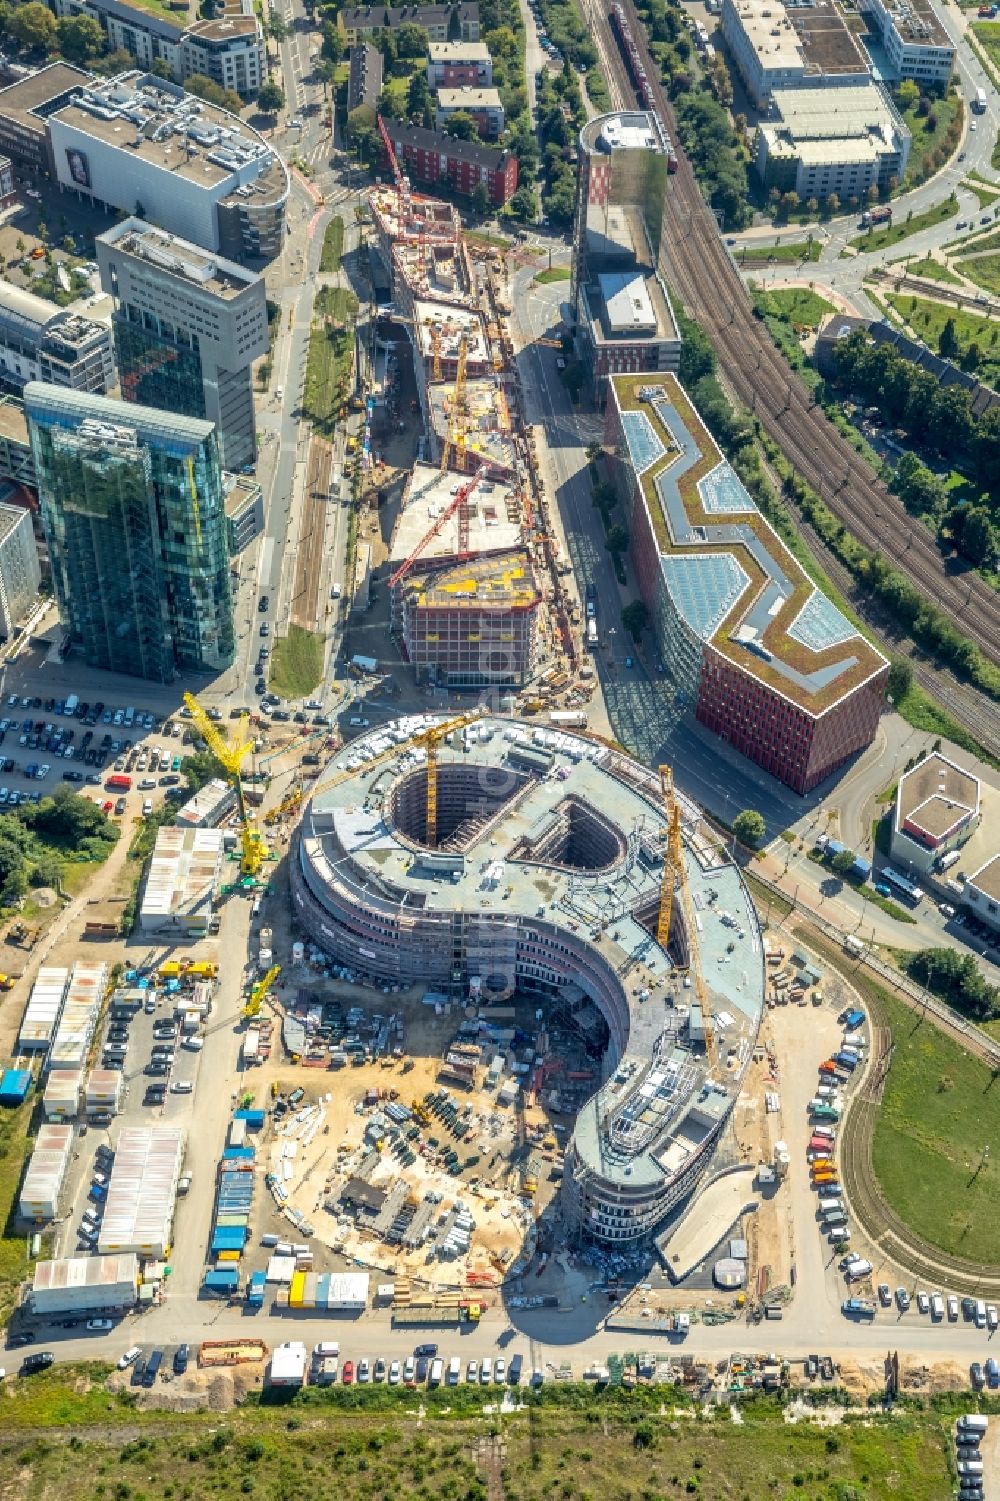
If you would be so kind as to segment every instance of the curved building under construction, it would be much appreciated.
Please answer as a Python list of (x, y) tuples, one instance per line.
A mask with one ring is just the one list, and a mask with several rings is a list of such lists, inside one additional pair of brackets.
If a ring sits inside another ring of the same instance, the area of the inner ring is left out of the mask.
[(402, 719), (370, 733), (337, 752), (306, 809), (293, 856), (292, 893), (299, 922), (325, 953), (380, 982), (421, 982), (466, 1001), (503, 1002), (516, 994), (569, 1013), (596, 1005), (608, 1030), (600, 1086), (579, 1114), (565, 1160), (563, 1209), (571, 1230), (606, 1245), (624, 1248), (647, 1240), (704, 1174), (738, 1092), (757, 1037), (764, 996), (763, 950), (754, 909), (738, 871), (699, 826), (695, 809), (664, 794), (659, 777), (624, 753), (594, 738), (489, 715), (442, 725), (429, 715)]

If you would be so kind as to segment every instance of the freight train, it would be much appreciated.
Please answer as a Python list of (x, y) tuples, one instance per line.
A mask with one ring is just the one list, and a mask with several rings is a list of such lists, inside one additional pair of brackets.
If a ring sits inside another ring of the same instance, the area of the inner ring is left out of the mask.
[[(624, 61), (635, 89), (638, 101), (641, 106), (655, 113), (655, 103), (652, 86), (647, 76), (643, 60), (622, 6), (616, 2), (609, 11), (609, 20)], [(673, 174), (677, 169), (677, 158), (660, 120), (660, 129), (667, 144), (668, 162), (668, 171)]]

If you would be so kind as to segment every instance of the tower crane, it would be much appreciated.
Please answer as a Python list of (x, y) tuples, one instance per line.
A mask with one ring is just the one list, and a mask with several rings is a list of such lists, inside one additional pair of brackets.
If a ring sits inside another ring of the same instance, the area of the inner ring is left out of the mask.
[(471, 479), (460, 487), (452, 498), (450, 503), (441, 513), (411, 553), (397, 569), (389, 581), (390, 592), (400, 583), (426, 547), (440, 532), (454, 514), (458, 512), (459, 526), (458, 548), (455, 556), (459, 561), (469, 556), (469, 522), (468, 501), (478, 485), (489, 473), (489, 465), (483, 465)]
[(242, 1013), (245, 1018), (252, 1018), (258, 1015), (264, 1002), (281, 972), (280, 965), (274, 965), (267, 972), (253, 987)]
[[(437, 845), (437, 748), (449, 735), (481, 717), (487, 711), (480, 705), (462, 714), (418, 730), (405, 741), (393, 744), (367, 762), (364, 769), (369, 771), (384, 761), (392, 759), (411, 747), (421, 747), (426, 750), (427, 761), (425, 828), (425, 840), (432, 848)], [(317, 784), (316, 793), (336, 785), (357, 775), (357, 767), (351, 767), (336, 773)]]
[(184, 701), (206, 745), (223, 767), (236, 792), (241, 835), (241, 874), (255, 879), (268, 855), (263, 837), (249, 810), (240, 775), (240, 765), (253, 744), (252, 738), (247, 738), (247, 717), (242, 715), (233, 737), (228, 737), (221, 732), (202, 706), (192, 694), (184, 693)]
[(397, 192), (397, 212), (402, 216), (403, 210), (409, 215), (411, 202), (409, 180), (402, 171), (386, 125), (380, 113), (377, 117), (377, 124), (393, 176)]
[(709, 997), (703, 974), (697, 925), (690, 895), (680, 830), (680, 807), (675, 795), (671, 767), (661, 765), (659, 769), (662, 789), (666, 803), (668, 819), (667, 830), (668, 841), (664, 864), (664, 873), (657, 930), (657, 940), (665, 950), (668, 937), (675, 882), (683, 905), (688, 952), (688, 971), (692, 974), (702, 1018), (706, 1051), (710, 1069), (717, 1071), (717, 1057)]
[(465, 437), (465, 402), (468, 343), (467, 335), (463, 333), (460, 342), (457, 361), (457, 369), (452, 398), (452, 410), (449, 416), (447, 437), (442, 447), (440, 469), (442, 473), (446, 471), (453, 447), (464, 451)]
[(440, 330), (435, 325), (431, 325), (429, 334), (433, 360), (433, 379), (439, 382), (442, 378), (442, 359)]

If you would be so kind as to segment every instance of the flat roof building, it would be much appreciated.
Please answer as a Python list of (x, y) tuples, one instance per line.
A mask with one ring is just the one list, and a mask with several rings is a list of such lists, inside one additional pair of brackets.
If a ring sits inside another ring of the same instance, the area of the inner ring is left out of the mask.
[(938, 16), (930, 0), (862, 0), (860, 10), (873, 24), (880, 37), (887, 56), (887, 60), (897, 79), (910, 78), (921, 84), (937, 83), (946, 84), (950, 78), (955, 64), (955, 45)]
[(162, 1258), (171, 1244), (176, 1193), (184, 1151), (184, 1134), (180, 1127), (162, 1124), (154, 1126), (124, 1126), (118, 1138), (97, 1245), (98, 1255), (105, 1256), (131, 1252), (147, 1257)]
[(873, 739), (884, 703), (889, 663), (818, 590), (760, 512), (715, 443), (674, 375), (655, 379), (619, 376), (610, 381), (605, 441), (613, 456), (614, 477), (624, 506), (637, 582), (651, 619), (659, 650), (683, 702), (695, 705), (698, 720), (797, 792), (806, 793)]
[(137, 218), (128, 218), (96, 238), (96, 255), (103, 288), (114, 300), (112, 323), (121, 391), (127, 401), (210, 421), (216, 426), (222, 467), (235, 473), (256, 462), (255, 414), (251, 377), (253, 362), (267, 354), (269, 341), (264, 277)]
[(476, 122), (480, 135), (488, 139), (496, 139), (504, 132), (505, 114), (499, 91), (492, 87), (473, 87), (468, 85), (459, 87), (442, 87), (438, 89), (435, 125), (439, 130), (457, 113), (468, 113)]
[(63, 189), (96, 206), (119, 210), (152, 220), (164, 230), (233, 259), (271, 259), (282, 250), (289, 177), (284, 163), (257, 131), (236, 116), (189, 93), (179, 85), (136, 70), (82, 88), (47, 117), (56, 175)]
[(995, 932), (1000, 933), (1000, 853), (990, 858), (967, 878), (965, 885), (965, 899), (973, 916)]
[(221, 883), (224, 859), (224, 835), (220, 829), (165, 827), (158, 831), (140, 902), (139, 925), (144, 932), (171, 932), (180, 937), (200, 937), (207, 932)]
[(925, 874), (950, 850), (964, 844), (976, 829), (980, 820), (980, 786), (978, 778), (939, 752), (933, 752), (901, 776), (897, 787), (892, 827), (890, 852), (892, 861), (903, 866), (903, 874), (911, 864)]
[(756, 108), (765, 110), (774, 90), (811, 86), (820, 88), (831, 114), (840, 109), (836, 97), (829, 92), (832, 87), (866, 83), (870, 77), (870, 63), (834, 0), (820, 0), (806, 5), (783, 4), (781, 0), (722, 0), (721, 18), (723, 34), (738, 71)]
[(110, 1310), (126, 1310), (135, 1305), (139, 1280), (138, 1260), (133, 1252), (119, 1255), (72, 1257), (39, 1261), (36, 1265), (29, 1300), (33, 1315), (42, 1318), (73, 1313), (82, 1315)]
[(469, 198), (480, 183), (485, 184), (492, 205), (503, 208), (513, 196), (518, 186), (518, 158), (506, 147), (490, 146), (480, 141), (464, 141), (438, 130), (432, 130), (388, 119), (386, 125), (399, 161), (413, 181), (436, 187), (443, 184)]
[(163, 682), (171, 681), (176, 671), (220, 671), (234, 659), (235, 639), (228, 545), (217, 437), (211, 422), (31, 382), (24, 393), (39, 490), (40, 507), (61, 618), (90, 665)]
[(592, 119), (581, 129), (573, 247), (571, 302), (575, 313), (577, 354), (587, 372), (591, 393), (602, 404), (607, 378), (615, 373), (676, 370), (680, 353), (680, 338), (665, 282), (666, 252), (662, 240), (663, 207), (672, 152), (657, 116), (641, 111), (621, 111)]
[(56, 177), (47, 122), (49, 114), (71, 98), (75, 92), (93, 82), (93, 75), (68, 63), (56, 62), (42, 68), (0, 90), (0, 150), (8, 156), (17, 170), (31, 176)]
[(12, 481), (16, 485), (33, 491), (36, 487), (36, 479), (26, 419), (22, 405), (9, 397), (0, 397), (0, 478)]
[(19, 394), (29, 381), (42, 380), (53, 385), (103, 394), (114, 384), (115, 374), (110, 332), (108, 327), (67, 308), (63, 308), (7, 281), (0, 281), (0, 380)]
[(450, 88), (465, 86), (487, 88), (493, 85), (493, 67), (491, 54), (485, 42), (460, 40), (441, 42), (430, 41), (428, 50), (427, 80), (431, 89)]
[(59, 16), (85, 15), (97, 20), (106, 34), (109, 52), (122, 51), (129, 53), (137, 65), (148, 70), (164, 63), (177, 83), (196, 73), (244, 97), (256, 92), (266, 77), (264, 40), (259, 23), (248, 3), (216, 4), (214, 16), (189, 23), (186, 4), (173, 7), (180, 12), (174, 17), (158, 6), (126, 3), (122, 0), (56, 0)]
[(772, 97), (772, 118), (758, 126), (755, 144), (755, 167), (765, 187), (796, 192), (803, 201), (825, 199), (834, 193), (845, 205), (852, 197), (863, 203), (871, 186), (883, 194), (904, 180), (912, 136), (886, 91), (872, 82), (860, 86), (839, 88), (835, 91), (810, 88), (775, 88)]

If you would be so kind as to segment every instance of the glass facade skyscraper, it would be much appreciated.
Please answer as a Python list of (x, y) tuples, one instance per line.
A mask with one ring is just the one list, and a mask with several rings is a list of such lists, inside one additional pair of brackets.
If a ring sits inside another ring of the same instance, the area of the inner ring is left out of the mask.
[(178, 671), (217, 672), (232, 664), (235, 643), (224, 498), (217, 436), (211, 422), (31, 382), (25, 389), (25, 405), (38, 484), (42, 520), (50, 551), (54, 585), (61, 616), (90, 665), (168, 683)]

